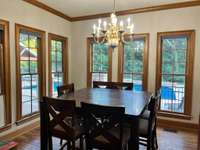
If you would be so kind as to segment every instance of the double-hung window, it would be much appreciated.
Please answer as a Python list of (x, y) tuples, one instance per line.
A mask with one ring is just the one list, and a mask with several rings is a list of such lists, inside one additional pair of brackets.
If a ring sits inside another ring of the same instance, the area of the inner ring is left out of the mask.
[(139, 35), (134, 35), (133, 40), (131, 40), (127, 38), (126, 43), (120, 48), (119, 49), (119, 65), (118, 70), (119, 68), (118, 80), (122, 82), (126, 82), (133, 83), (133, 87), (134, 91), (140, 91), (147, 90), (147, 86), (148, 68), (148, 45), (149, 35), (147, 34), (137, 34)]
[(50, 81), (49, 86), (50, 95), (55, 96), (57, 96), (57, 87), (59, 86), (67, 83), (68, 77), (67, 73), (68, 67), (67, 48), (67, 38), (53, 34), (49, 34), (49, 83)]
[(173, 114), (179, 115), (183, 117), (185, 116), (189, 116), (191, 112), (192, 92), (193, 77), (194, 43), (194, 30), (190, 31), (170, 32), (162, 33), (158, 33), (158, 38), (157, 61), (157, 74), (156, 85), (157, 89), (161, 88), (161, 97), (160, 108), (161, 114), (170, 114), (175, 115)]
[(87, 43), (87, 64), (87, 86), (89, 87), (91, 86), (93, 81), (111, 81), (112, 71), (112, 51), (107, 44), (95, 44), (92, 39), (93, 38), (88, 38)]
[(22, 25), (16, 24), (16, 52), (17, 76), (17, 105), (17, 120), (21, 120), (21, 119), (34, 114), (38, 112), (39, 110), (39, 101), (42, 96), (45, 95), (45, 83), (43, 71), (44, 71), (44, 65), (45, 65), (43, 57), (45, 36), (45, 32), (43, 31), (24, 26)]

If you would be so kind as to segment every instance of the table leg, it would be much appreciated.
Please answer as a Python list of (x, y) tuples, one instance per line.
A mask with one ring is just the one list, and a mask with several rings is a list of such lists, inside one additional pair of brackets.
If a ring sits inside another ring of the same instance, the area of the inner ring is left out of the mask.
[(136, 117), (131, 125), (131, 134), (130, 137), (131, 135), (128, 145), (128, 150), (139, 150), (139, 119), (137, 118)]

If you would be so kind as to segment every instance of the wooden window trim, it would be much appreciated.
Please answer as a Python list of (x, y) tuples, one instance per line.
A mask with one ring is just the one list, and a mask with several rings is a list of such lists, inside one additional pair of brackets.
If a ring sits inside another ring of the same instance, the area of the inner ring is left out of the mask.
[[(93, 45), (94, 41), (92, 37), (88, 37), (87, 40), (87, 80), (86, 78), (87, 82), (87, 87), (91, 87), (92, 83), (92, 78), (91, 67), (92, 63), (91, 58), (91, 54), (92, 48), (91, 50), (91, 45), (92, 43)], [(112, 51), (113, 51), (111, 47), (110, 46), (108, 52), (109, 62), (108, 77), (108, 81), (112, 81)]]
[[(146, 33), (142, 34), (134, 34), (134, 39), (141, 39), (141, 38), (145, 40), (144, 56), (143, 61), (144, 68), (143, 69), (143, 90), (147, 91), (148, 89), (148, 70), (149, 54), (149, 33)], [(118, 57), (118, 81), (121, 82), (123, 81), (123, 77), (124, 63), (124, 52), (123, 45), (121, 45), (119, 46)]]
[(46, 96), (46, 72), (45, 49), (46, 44), (45, 39), (45, 31), (40, 30), (35, 28), (19, 24), (16, 23), (15, 26), (15, 35), (16, 61), (16, 109), (16, 119), (18, 123), (21, 120), (30, 120), (31, 116), (34, 116), (40, 112), (35, 112), (35, 113), (22, 116), (22, 112), (21, 93), (21, 86), (20, 67), (20, 48), (18, 43), (19, 43), (20, 34), (20, 30), (23, 30), (35, 33), (38, 33), (41, 37), (41, 49), (39, 52), (38, 67), (39, 65), (38, 72), (39, 76), (40, 74), (40, 81), (39, 79), (40, 85), (39, 90), (41, 91), (40, 93), (40, 97), (45, 96)]
[(195, 39), (195, 30), (183, 30), (185, 31), (180, 31), (162, 32), (158, 32), (157, 35), (157, 49), (156, 76), (156, 90), (160, 88), (161, 84), (161, 68), (162, 56), (161, 48), (162, 46), (161, 41), (163, 36), (173, 36), (173, 37), (177, 36), (181, 36), (183, 35), (188, 37), (188, 45), (186, 65), (187, 73), (185, 74), (186, 76), (185, 92), (185, 96), (184, 113), (178, 113), (167, 111), (161, 111), (161, 110), (157, 113), (161, 116), (176, 118), (185, 119), (189, 120), (192, 118), (191, 114), (192, 102), (193, 76), (194, 57)]
[(62, 62), (63, 76), (63, 80), (64, 82), (62, 83), (67, 84), (68, 82), (68, 39), (69, 38), (65, 37), (51, 33), (49, 33), (48, 36), (48, 58), (49, 72), (48, 76), (49, 80), (49, 95), (52, 95), (52, 77), (51, 73), (52, 68), (51, 63), (51, 41), (54, 40), (61, 41), (62, 43)]
[(0, 132), (9, 129), (11, 126), (11, 119), (12, 121), (11, 112), (11, 81), (10, 64), (10, 48), (9, 27), (9, 22), (5, 20), (0, 19), (0, 25), (2, 25), (4, 29), (4, 48), (3, 46), (4, 52), (4, 77), (5, 83), (4, 81), (5, 86), (4, 87), (5, 97), (5, 101), (4, 105), (5, 109), (5, 126), (4, 126), (0, 128)]

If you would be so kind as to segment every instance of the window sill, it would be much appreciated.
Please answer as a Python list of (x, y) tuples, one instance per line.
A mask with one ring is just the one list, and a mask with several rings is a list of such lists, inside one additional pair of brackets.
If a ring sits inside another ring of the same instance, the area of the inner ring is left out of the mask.
[(21, 119), (17, 121), (16, 122), (17, 127), (18, 126), (22, 124), (35, 119), (39, 117), (40, 113), (38, 112), (24, 117)]
[(158, 114), (158, 116), (160, 116), (172, 118), (176, 118), (181, 119), (190, 120), (193, 118), (191, 117), (193, 116), (179, 113), (174, 113), (163, 111), (159, 111)]
[(11, 128), (11, 124), (8, 124), (2, 127), (0, 127), (0, 133), (7, 130)]

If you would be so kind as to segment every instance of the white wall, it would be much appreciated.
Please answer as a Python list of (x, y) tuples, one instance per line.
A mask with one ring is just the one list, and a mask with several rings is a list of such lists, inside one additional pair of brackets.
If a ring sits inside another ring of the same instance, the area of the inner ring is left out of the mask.
[[(65, 20), (46, 11), (41, 9), (22, 1), (23, 0), (0, 0), (0, 19), (2, 19), (6, 20), (10, 22), (10, 40), (11, 62), (11, 88), (12, 120), (13, 124), (15, 123), (16, 109), (16, 84), (15, 53), (15, 23), (17, 23), (32, 27), (46, 31), (46, 39), (48, 39), (47, 36), (48, 32), (57, 34), (63, 36), (68, 37), (69, 45), (69, 57), (71, 54), (71, 23)], [(47, 45), (48, 41), (46, 41), (46, 53), (47, 51)], [(14, 125), (12, 130), (16, 129)], [(71, 78), (69, 75), (69, 80), (70, 82)], [(47, 65), (47, 61), (46, 59), (46, 63)], [(71, 60), (68, 61), (71, 62)], [(71, 66), (70, 63), (69, 66)]]
[[(200, 105), (200, 91), (199, 93), (200, 85), (200, 26), (200, 21), (199, 17), (200, 13), (200, 7), (199, 6), (195, 7), (185, 8), (151, 12), (131, 15), (133, 17), (135, 25), (135, 33), (150, 33), (150, 38), (149, 61), (149, 70), (148, 83), (149, 81), (148, 90), (153, 92), (155, 88), (155, 80), (156, 74), (155, 76), (156, 64), (156, 50), (157, 32), (173, 31), (195, 29), (196, 31), (196, 39), (195, 52), (194, 71), (193, 94), (192, 117), (191, 122), (196, 123), (198, 122), (198, 117)], [(72, 62), (71, 71), (72, 80), (75, 84), (77, 88), (81, 88), (86, 87), (86, 78), (87, 74), (86, 69), (86, 38), (91, 36), (92, 29), (92, 25), (98, 21), (96, 20), (88, 20), (86, 21), (72, 22)], [(116, 81), (117, 79), (117, 50), (115, 50), (113, 54), (113, 80)], [(121, 17), (125, 19), (128, 17), (126, 16)]]

